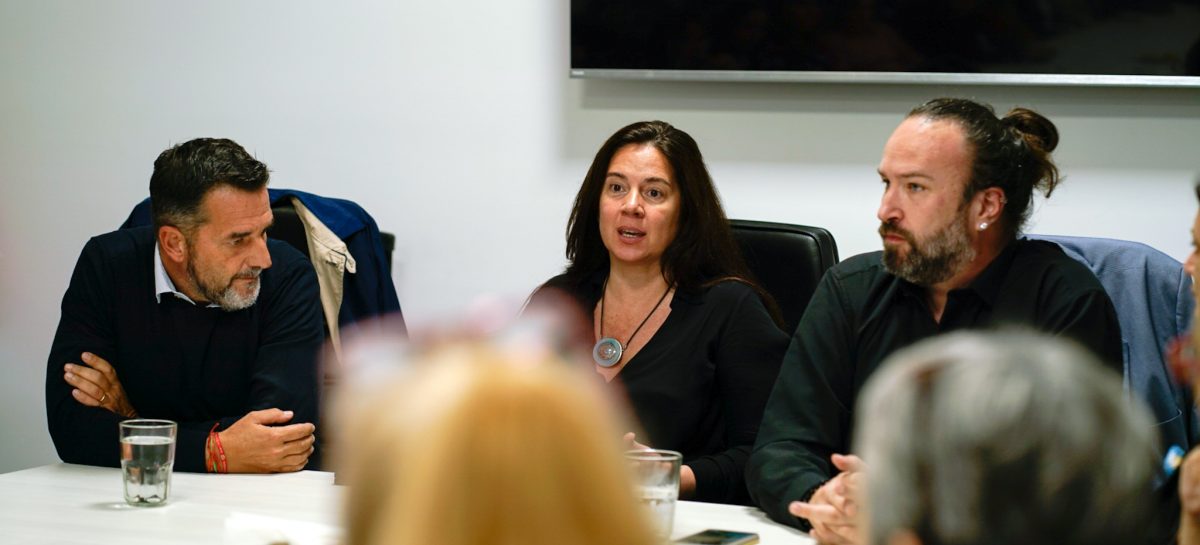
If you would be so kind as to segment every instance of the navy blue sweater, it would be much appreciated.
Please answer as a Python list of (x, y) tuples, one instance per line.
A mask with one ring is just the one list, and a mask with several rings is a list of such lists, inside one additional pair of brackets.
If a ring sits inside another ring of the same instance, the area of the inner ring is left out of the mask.
[[(112, 364), (131, 404), (141, 417), (169, 419), (179, 423), (175, 468), (183, 471), (204, 472), (204, 443), (209, 430), (219, 421), (224, 430), (250, 411), (271, 408), (295, 411), (292, 423), (318, 421), (318, 353), (325, 334), (317, 281), (309, 260), (284, 242), (267, 242), (273, 265), (262, 273), (260, 294), (255, 305), (236, 312), (198, 306), (168, 295), (156, 302), (153, 260), (155, 241), (152, 227), (119, 230), (92, 238), (81, 253), (62, 303), (62, 313), (48, 360), (45, 395), (49, 430), (60, 457), (64, 462), (104, 466), (119, 466), (118, 424), (123, 418), (102, 408), (87, 407), (74, 399), (64, 377), (64, 363), (82, 364), (81, 352), (92, 352)], [(309, 459), (309, 468), (319, 467), (319, 451)]]

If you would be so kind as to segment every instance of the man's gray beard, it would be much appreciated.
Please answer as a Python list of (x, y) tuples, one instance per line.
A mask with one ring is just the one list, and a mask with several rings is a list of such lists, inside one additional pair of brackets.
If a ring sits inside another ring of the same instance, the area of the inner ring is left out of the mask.
[(245, 296), (239, 293), (234, 286), (234, 281), (238, 276), (233, 277), (224, 289), (219, 290), (206, 283), (197, 273), (192, 259), (187, 260), (187, 271), (190, 279), (202, 296), (207, 300), (217, 305), (226, 312), (232, 312), (245, 309), (254, 305), (259, 294), (261, 286), (261, 276), (256, 276), (251, 286), (251, 293)]
[(948, 280), (976, 257), (976, 253), (969, 240), (964, 219), (959, 217), (921, 244), (906, 237), (910, 247), (907, 256), (901, 258), (899, 249), (884, 247), (883, 265), (888, 272), (914, 284), (927, 287)]

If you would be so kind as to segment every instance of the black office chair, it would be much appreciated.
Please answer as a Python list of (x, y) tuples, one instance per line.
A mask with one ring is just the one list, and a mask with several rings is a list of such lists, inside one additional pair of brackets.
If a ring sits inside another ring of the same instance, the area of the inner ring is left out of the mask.
[(272, 207), (274, 222), (267, 232), (269, 238), (280, 240), (288, 243), (298, 250), (311, 260), (310, 252), (308, 247), (305, 227), (291, 202), (287, 199), (282, 199)]
[(730, 221), (733, 232), (749, 268), (764, 289), (773, 296), (781, 311), (786, 333), (794, 332), (821, 278), (827, 269), (838, 262), (838, 251), (833, 237), (829, 231), (819, 227), (735, 219)]
[[(300, 251), (311, 260), (308, 246), (306, 230), (290, 199), (280, 199), (272, 208), (274, 223), (268, 231), (268, 236), (275, 239), (285, 241)], [(380, 232), (381, 239), (385, 253), (389, 273), (392, 268), (392, 256), (395, 244), (395, 237), (392, 233)]]

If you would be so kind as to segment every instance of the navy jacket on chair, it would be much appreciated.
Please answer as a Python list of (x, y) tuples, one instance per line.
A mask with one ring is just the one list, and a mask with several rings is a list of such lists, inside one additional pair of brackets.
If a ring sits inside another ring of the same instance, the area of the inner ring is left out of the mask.
[[(1121, 330), (1124, 359), (1124, 381), (1126, 391), (1144, 401), (1152, 411), (1160, 439), (1160, 456), (1173, 445), (1189, 451), (1200, 437), (1200, 419), (1188, 387), (1177, 383), (1170, 374), (1164, 355), (1168, 343), (1188, 329), (1194, 304), (1191, 289), (1192, 281), (1178, 261), (1142, 243), (1110, 239), (1080, 237), (1029, 235), (1028, 238), (1050, 241), (1059, 244), (1067, 255), (1089, 267), (1098, 278), (1113, 302)], [(1148, 531), (1151, 543), (1169, 543), (1173, 541), (1179, 509), (1176, 474), (1168, 475), (1161, 469), (1155, 484), (1158, 503), (1154, 528)]]

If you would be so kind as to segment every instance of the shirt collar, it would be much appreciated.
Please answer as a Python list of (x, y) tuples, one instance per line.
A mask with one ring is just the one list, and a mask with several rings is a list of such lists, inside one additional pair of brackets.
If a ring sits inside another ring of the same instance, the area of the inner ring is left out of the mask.
[(975, 292), (978, 296), (990, 306), (994, 305), (1014, 258), (1019, 241), (1013, 241), (1006, 246), (965, 289)]
[[(156, 242), (153, 254), (155, 277), (155, 298), (158, 303), (162, 302), (161, 298), (163, 294), (170, 294), (189, 303), (198, 306), (196, 302), (183, 293), (177, 290), (172, 280), (166, 272), (161, 258), (160, 249), (158, 243)], [(209, 303), (206, 308), (220, 307), (214, 303)]]

